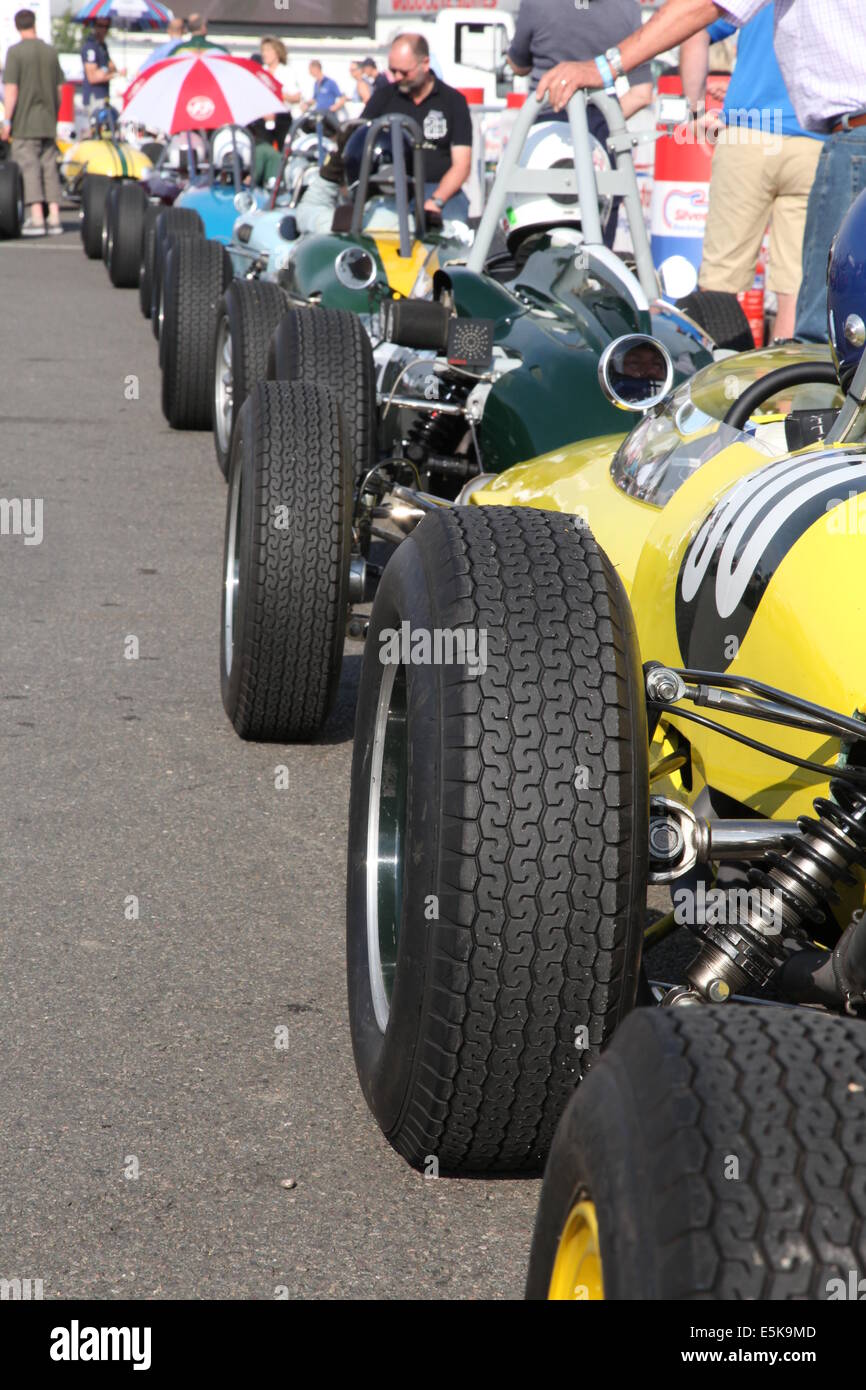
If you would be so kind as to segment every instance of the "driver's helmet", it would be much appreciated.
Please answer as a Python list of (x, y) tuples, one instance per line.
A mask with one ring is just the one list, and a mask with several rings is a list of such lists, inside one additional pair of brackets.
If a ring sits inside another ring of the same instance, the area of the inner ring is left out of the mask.
[(829, 340), (840, 383), (846, 391), (849, 387), (866, 344), (866, 189), (856, 199), (844, 218), (831, 248), (828, 269), (828, 287), (827, 296)]
[[(388, 128), (382, 128), (376, 137), (372, 153), (371, 172), (371, 182), (380, 182), (391, 174), (393, 167), (393, 146), (391, 132)], [(359, 127), (351, 135), (345, 147), (343, 158), (346, 180), (349, 186), (356, 184), (360, 177), (364, 149), (369, 131), (369, 127)], [(404, 130), (403, 140), (406, 171), (411, 175), (413, 167), (413, 152), (411, 143)]]
[[(542, 231), (560, 227), (581, 227), (580, 203), (569, 195), (532, 192), (512, 194), (502, 224), (510, 249), (514, 241), (521, 240), (531, 231)], [(520, 168), (537, 172), (558, 169), (574, 169), (574, 152), (570, 128), (565, 122), (548, 121), (535, 124), (526, 142), (520, 160)], [(610, 171), (611, 164), (605, 149), (595, 137), (590, 136), (595, 172)], [(606, 197), (599, 200), (599, 210), (602, 226), (607, 222), (613, 199)]]
[(212, 138), (211, 147), (211, 160), (215, 170), (230, 176), (234, 167), (234, 151), (236, 151), (242, 173), (246, 174), (252, 172), (255, 156), (255, 148), (253, 138), (248, 131), (235, 127), (227, 126), (217, 130)]
[(91, 128), (94, 134), (98, 135), (103, 132), (115, 135), (118, 125), (118, 114), (114, 107), (106, 100), (92, 112), (90, 119)]

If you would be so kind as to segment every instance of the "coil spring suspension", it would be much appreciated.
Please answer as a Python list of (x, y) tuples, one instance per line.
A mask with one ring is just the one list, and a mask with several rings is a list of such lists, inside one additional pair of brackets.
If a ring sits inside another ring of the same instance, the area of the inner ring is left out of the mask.
[(839, 778), (829, 784), (833, 800), (818, 797), (813, 804), (817, 819), (803, 815), (798, 821), (802, 836), (790, 840), (784, 853), (773, 851), (767, 855), (769, 870), (751, 869), (749, 885), (760, 890), (760, 906), (754, 906), (752, 893), (743, 919), (735, 924), (701, 926), (699, 933), (705, 945), (686, 973), (692, 988), (705, 998), (720, 1000), (748, 986), (764, 989), (778, 969), (791, 955), (810, 946), (812, 933), (807, 929), (823, 922), (827, 908), (840, 898), (836, 887), (855, 883), (851, 870), (855, 865), (866, 866), (866, 794)]
[[(423, 412), (414, 420), (407, 433), (407, 455), (414, 463), (422, 463), (431, 456), (447, 456), (454, 452), (466, 431), (466, 422), (461, 417), (443, 413)], [(447, 391), (441, 396), (444, 403), (457, 402), (457, 392)]]

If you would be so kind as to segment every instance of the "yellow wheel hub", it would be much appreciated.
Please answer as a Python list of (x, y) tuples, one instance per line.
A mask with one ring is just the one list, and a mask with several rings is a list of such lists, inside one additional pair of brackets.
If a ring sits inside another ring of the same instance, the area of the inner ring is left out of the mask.
[(587, 1200), (581, 1200), (571, 1210), (560, 1238), (548, 1294), (549, 1301), (600, 1301), (604, 1299), (603, 1279), (596, 1210), (594, 1204)]

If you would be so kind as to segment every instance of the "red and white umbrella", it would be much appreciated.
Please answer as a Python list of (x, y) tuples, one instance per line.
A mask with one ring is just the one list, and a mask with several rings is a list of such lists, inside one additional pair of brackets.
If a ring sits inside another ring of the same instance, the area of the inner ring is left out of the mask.
[(152, 65), (136, 78), (124, 94), (123, 120), (173, 134), (192, 129), (214, 129), (230, 123), (242, 125), (288, 109), (283, 103), (280, 85), (263, 67), (250, 60), (215, 53), (204, 55), (186, 53), (175, 57), (171, 56)]

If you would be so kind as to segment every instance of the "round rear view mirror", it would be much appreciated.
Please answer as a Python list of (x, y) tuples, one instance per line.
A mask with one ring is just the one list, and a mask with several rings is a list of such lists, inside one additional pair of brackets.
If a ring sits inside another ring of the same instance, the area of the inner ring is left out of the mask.
[(241, 216), (255, 207), (255, 199), (251, 193), (247, 190), (240, 190), (233, 199), (235, 209)]
[(618, 407), (630, 411), (645, 412), (659, 405), (667, 396), (672, 388), (674, 375), (673, 362), (666, 348), (657, 340), (645, 334), (632, 334), (617, 338), (605, 348), (599, 361), (598, 370), (599, 381), (606, 398)]
[(335, 263), (335, 273), (338, 280), (345, 288), (353, 290), (364, 290), (373, 285), (377, 278), (377, 267), (373, 256), (362, 248), (357, 246), (345, 248), (337, 257)]

